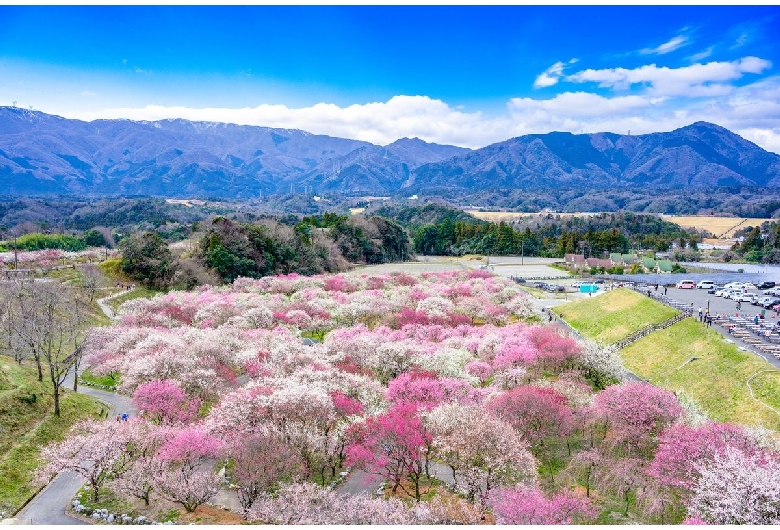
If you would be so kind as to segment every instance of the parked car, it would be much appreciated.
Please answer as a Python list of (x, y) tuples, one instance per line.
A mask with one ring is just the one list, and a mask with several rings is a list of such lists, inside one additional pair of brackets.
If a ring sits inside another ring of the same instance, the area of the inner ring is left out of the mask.
[(679, 289), (693, 289), (696, 287), (696, 283), (692, 280), (681, 280), (676, 284), (676, 288)]
[(699, 281), (696, 285), (697, 289), (709, 289), (715, 287), (715, 282), (710, 280), (701, 280), (703, 281)]
[(768, 281), (764, 281), (757, 286), (758, 289), (761, 290), (773, 288), (777, 285), (776, 284), (775, 282)]
[(730, 282), (724, 286), (724, 288), (729, 289), (740, 289), (744, 291), (748, 288), (748, 284), (746, 284), (742, 282)]
[(728, 295), (729, 290), (724, 288), (720, 288), (716, 290), (714, 294), (717, 297), (726, 297), (727, 293)]
[(729, 289), (725, 295), (724, 294), (723, 298), (734, 300), (736, 301), (737, 297), (744, 293), (743, 289), (738, 289), (734, 288), (736, 289)]
[(736, 296), (735, 301), (742, 302), (753, 303), (753, 302), (757, 297), (757, 295), (749, 293), (741, 293)]
[(773, 298), (761, 305), (763, 306), (763, 307), (768, 309), (771, 308), (776, 310), (775, 307), (778, 304), (780, 304), (780, 298)]
[(722, 290), (719, 288), (715, 286), (714, 286), (707, 290), (708, 295), (709, 294), (715, 294), (717, 297), (717, 292)]
[(774, 297), (770, 296), (765, 296), (761, 297), (757, 297), (757, 298), (753, 303), (753, 305), (758, 305), (763, 307), (774, 299)]

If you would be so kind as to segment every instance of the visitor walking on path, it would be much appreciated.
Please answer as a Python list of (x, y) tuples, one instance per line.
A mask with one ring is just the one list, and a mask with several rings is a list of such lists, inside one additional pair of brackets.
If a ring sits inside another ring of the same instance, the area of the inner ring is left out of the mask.
[(698, 317), (701, 323), (702, 321), (703, 323), (703, 310), (701, 306), (700, 306), (698, 310)]

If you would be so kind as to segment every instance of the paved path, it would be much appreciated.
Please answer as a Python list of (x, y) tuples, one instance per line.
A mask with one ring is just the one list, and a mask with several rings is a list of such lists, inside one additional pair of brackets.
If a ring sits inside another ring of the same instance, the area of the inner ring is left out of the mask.
[[(78, 491), (85, 482), (83, 478), (74, 472), (64, 472), (57, 475), (47, 487), (40, 493), (24, 508), (15, 517), (17, 524), (70, 525), (83, 525), (88, 523), (65, 514), (65, 509)], [(137, 410), (132, 406), (130, 397), (93, 388), (80, 384), (77, 392), (94, 397), (104, 402), (110, 407), (109, 418), (115, 414), (125, 412), (132, 416), (137, 414)], [(107, 300), (124, 294), (129, 291), (122, 291), (96, 301), (104, 312), (110, 319), (115, 319), (114, 313), (106, 303)], [(63, 387), (68, 388), (73, 388), (73, 373), (67, 377)]]
[[(69, 525), (83, 525), (88, 523), (65, 514), (65, 509), (85, 482), (83, 478), (74, 472), (64, 472), (57, 475), (47, 487), (40, 493), (23, 509), (16, 515), (17, 523), (22, 524)], [(134, 415), (138, 412), (131, 404), (129, 397), (80, 385), (78, 392), (97, 398), (109, 405), (111, 409), (108, 416), (111, 417), (115, 411), (126, 412), (130, 415)], [(66, 386), (72, 388), (72, 374), (66, 382)]]
[(132, 292), (135, 288), (128, 289), (130, 290), (125, 289), (113, 294), (103, 298), (98, 299), (97, 302), (98, 305), (104, 313), (109, 319), (116, 320), (116, 315), (107, 302), (112, 299), (119, 297), (128, 293)]

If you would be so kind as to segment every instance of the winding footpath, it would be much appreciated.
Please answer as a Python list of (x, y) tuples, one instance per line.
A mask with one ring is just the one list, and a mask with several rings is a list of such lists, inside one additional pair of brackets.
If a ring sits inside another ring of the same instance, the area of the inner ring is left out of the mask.
[[(74, 472), (64, 472), (59, 474), (16, 515), (12, 524), (57, 525), (84, 525), (88, 523), (65, 514), (65, 510), (77, 492), (85, 482), (83, 478)], [(77, 392), (96, 398), (110, 407), (109, 418), (118, 412), (126, 412), (130, 415), (134, 415), (138, 412), (132, 405), (129, 397), (81, 385)], [(109, 319), (115, 320), (116, 316), (106, 302), (130, 291), (122, 291), (96, 301), (99, 306)], [(72, 388), (73, 376), (70, 374), (65, 386)]]
[[(66, 509), (86, 480), (74, 472), (67, 471), (59, 474), (40, 492), (12, 519), (5, 520), (2, 524), (45, 525), (88, 525), (89, 523), (66, 514)], [(373, 495), (380, 488), (383, 479), (376, 475), (372, 475), (360, 470), (353, 470), (336, 489), (341, 495)], [(77, 392), (96, 398), (109, 406), (109, 418), (125, 412), (132, 416), (138, 414), (128, 396), (80, 385)], [(431, 475), (438, 478), (451, 487), (453, 482), (451, 470), (446, 466), (435, 462), (430, 462)], [(97, 300), (97, 304), (109, 319), (116, 320), (116, 315), (107, 302), (131, 291), (121, 291)], [(212, 500), (217, 504), (232, 505), (233, 510), (238, 508), (234, 493), (223, 490)], [(66, 381), (65, 386), (72, 389), (73, 377), (71, 373)], [(238, 384), (244, 383), (239, 377)]]

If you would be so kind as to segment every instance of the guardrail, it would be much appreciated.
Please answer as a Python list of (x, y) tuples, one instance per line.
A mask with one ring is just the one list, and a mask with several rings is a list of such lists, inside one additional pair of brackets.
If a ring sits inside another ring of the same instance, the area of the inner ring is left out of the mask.
[(661, 323), (655, 325), (651, 324), (639, 329), (627, 337), (618, 341), (613, 344), (614, 347), (621, 349), (634, 342), (648, 335), (653, 332), (665, 329), (690, 316), (687, 312), (682, 312)]

